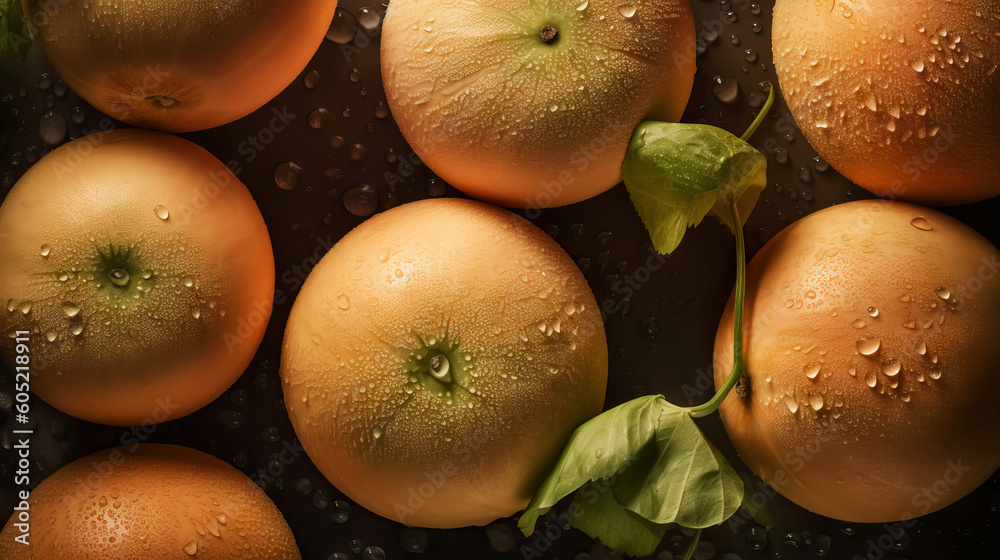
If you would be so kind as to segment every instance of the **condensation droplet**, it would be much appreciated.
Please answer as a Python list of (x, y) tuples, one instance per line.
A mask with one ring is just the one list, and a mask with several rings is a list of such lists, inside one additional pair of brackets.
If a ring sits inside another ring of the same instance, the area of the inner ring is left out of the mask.
[(856, 345), (858, 352), (865, 356), (869, 356), (874, 354), (879, 350), (881, 342), (880, 338), (861, 338), (857, 340)]
[(372, 34), (378, 31), (382, 21), (380, 14), (374, 9), (367, 7), (362, 7), (357, 14), (357, 20), (361, 27), (367, 32)]
[(941, 378), (942, 372), (941, 368), (938, 366), (934, 366), (929, 370), (928, 375), (931, 379), (936, 380)]
[(326, 35), (326, 39), (338, 44), (347, 44), (353, 41), (355, 37), (357, 29), (357, 24), (355, 16), (349, 11), (342, 8), (338, 7)]
[(38, 132), (41, 139), (44, 143), (50, 146), (54, 146), (62, 142), (66, 136), (68, 124), (66, 118), (60, 113), (51, 111), (47, 111), (40, 119), (38, 127)]
[(303, 79), (303, 83), (306, 88), (310, 89), (314, 89), (318, 84), (319, 79), (320, 75), (318, 71), (312, 70), (304, 75)]
[(719, 100), (725, 103), (732, 103), (738, 100), (739, 96), (739, 82), (733, 78), (720, 76), (716, 76), (713, 80), (713, 87), (712, 92)]
[(361, 217), (365, 217), (374, 213), (377, 208), (379, 198), (377, 190), (370, 185), (358, 185), (345, 191), (342, 198), (345, 208), (353, 215)]
[(274, 174), (274, 179), (277, 186), (284, 190), (292, 190), (296, 188), (299, 182), (303, 169), (292, 161), (286, 161), (275, 167)]
[(183, 552), (190, 556), (194, 556), (197, 552), (198, 546), (196, 541), (192, 541), (183, 547)]
[(805, 375), (810, 379), (815, 379), (818, 375), (821, 369), (822, 365), (818, 363), (807, 365), (804, 369)]
[(162, 205), (158, 205), (153, 208), (154, 213), (159, 219), (164, 220), (169, 219), (169, 209)]
[(337, 297), (337, 301), (338, 307), (342, 310), (348, 310), (350, 307), (350, 299), (346, 294), (340, 293)]
[(795, 413), (799, 410), (799, 405), (795, 398), (786, 394), (783, 398), (783, 402), (791, 413)]
[(856, 320), (852, 322), (852, 326), (859, 329), (863, 328), (866, 326), (866, 322), (862, 319), (856, 319)]
[(824, 404), (824, 397), (820, 394), (811, 394), (808, 398), (810, 406), (814, 411), (818, 411), (823, 408)]
[(330, 119), (330, 114), (328, 110), (324, 108), (317, 108), (310, 112), (308, 119), (309, 125), (315, 129), (322, 129), (326, 127)]
[(868, 371), (865, 375), (865, 381), (867, 385), (871, 388), (875, 388), (877, 384), (877, 374), (873, 371)]
[(66, 316), (72, 318), (79, 314), (81, 308), (75, 304), (66, 300), (62, 305), (62, 309)]
[(944, 287), (940, 287), (935, 290), (936, 295), (942, 299), (946, 300), (950, 299), (951, 295), (950, 289)]
[(901, 370), (902, 366), (901, 362), (898, 360), (890, 360), (882, 363), (881, 368), (883, 372), (888, 376), (892, 377), (898, 375)]
[(917, 345), (916, 349), (917, 353), (922, 356), (926, 355), (927, 351), (927, 347), (925, 342), (921, 342)]
[(40, 255), (44, 258), (50, 257), (49, 256), (51, 252), (51, 247), (47, 244), (43, 244), (40, 249)]
[(874, 306), (870, 306), (867, 310), (869, 316), (873, 317), (873, 318), (878, 316), (879, 314), (879, 310)]
[(618, 7), (618, 10), (621, 15), (627, 19), (631, 18), (635, 15), (636, 11), (636, 6), (632, 5), (623, 5)]

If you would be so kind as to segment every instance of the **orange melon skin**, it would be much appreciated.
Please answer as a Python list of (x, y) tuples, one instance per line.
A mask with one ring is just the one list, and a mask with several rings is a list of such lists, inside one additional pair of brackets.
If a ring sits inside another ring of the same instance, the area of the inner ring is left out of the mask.
[(933, 0), (909, 0), (905, 5), (888, 0), (867, 0), (863, 2), (803, 2), (799, 0), (777, 0), (774, 7), (773, 46), (775, 67), (783, 96), (798, 126), (815, 150), (845, 177), (878, 196), (926, 204), (948, 206), (978, 201), (1000, 194), (1000, 146), (995, 139), (1000, 126), (1000, 107), (995, 100), (1000, 84), (1000, 5), (990, 0), (944, 2)]
[[(963, 224), (939, 212), (907, 203), (867, 200), (830, 207), (803, 218), (778, 233), (748, 265), (743, 347), (749, 396), (730, 393), (720, 408), (721, 419), (741, 459), (770, 486), (803, 508), (831, 518), (866, 523), (897, 521), (931, 513), (960, 499), (989, 478), (1000, 465), (999, 409), (993, 402), (1000, 385), (992, 352), (1000, 327), (1000, 254), (992, 244)], [(733, 361), (733, 303), (731, 299), (718, 328), (714, 360), (716, 387), (722, 386)]]

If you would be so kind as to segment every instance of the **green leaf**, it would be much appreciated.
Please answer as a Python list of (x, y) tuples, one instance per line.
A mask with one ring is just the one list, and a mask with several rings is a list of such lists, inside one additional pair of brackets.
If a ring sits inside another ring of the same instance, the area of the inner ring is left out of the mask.
[(599, 415), (576, 430), (553, 471), (545, 481), (517, 523), (526, 536), (533, 532), (537, 518), (565, 496), (582, 486), (570, 510), (574, 526), (612, 547), (634, 557), (651, 554), (668, 526), (674, 523), (692, 528), (703, 528), (721, 523), (739, 509), (743, 494), (743, 482), (722, 455), (701, 433), (687, 409), (676, 407), (658, 395), (638, 398)]
[(600, 538), (603, 543), (614, 550), (626, 551), (630, 555), (641, 557), (651, 555), (655, 550), (671, 525), (653, 523), (619, 505), (607, 483), (603, 481), (586, 484), (574, 497), (570, 511), (577, 513), (573, 518), (573, 526), (594, 538)]
[(656, 249), (661, 253), (670, 253), (679, 245), (687, 229), (698, 225), (707, 214), (713, 214), (734, 230), (728, 202), (735, 200), (741, 216), (748, 217), (766, 183), (766, 158), (746, 142), (724, 130), (709, 125), (645, 121), (637, 127), (630, 142), (622, 168), (622, 175), (631, 199), (649, 233)]
[(660, 401), (661, 411), (650, 458), (640, 460), (620, 477), (613, 487), (614, 498), (625, 508), (654, 523), (674, 523), (691, 528), (700, 529), (719, 524), (736, 512), (742, 501), (744, 487), (742, 480), (721, 454), (704, 436), (687, 410), (675, 406), (665, 401)]
[(664, 400), (658, 394), (635, 399), (605, 412), (585, 423), (575, 430), (553, 470), (536, 493), (518, 522), (518, 526), (526, 536), (532, 534), (537, 519), (563, 498), (590, 481), (609, 478), (628, 466), (644, 445), (653, 439), (660, 412), (659, 401)]
[(0, 59), (21, 58), (25, 56), (32, 42), (20, 0), (0, 0)]

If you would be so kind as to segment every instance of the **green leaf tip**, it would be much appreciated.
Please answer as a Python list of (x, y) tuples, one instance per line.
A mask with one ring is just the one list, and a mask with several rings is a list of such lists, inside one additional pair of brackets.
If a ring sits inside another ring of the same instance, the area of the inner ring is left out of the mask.
[(688, 228), (697, 226), (706, 215), (713, 214), (733, 230), (738, 226), (732, 222), (729, 203), (735, 201), (745, 221), (766, 185), (766, 158), (743, 140), (724, 130), (710, 125), (645, 121), (635, 129), (622, 166), (622, 175), (627, 191), (658, 252), (668, 254), (677, 248)]
[(579, 488), (569, 509), (574, 526), (611, 547), (633, 556), (646, 556), (654, 551), (668, 528), (675, 524), (698, 529), (722, 523), (740, 507), (744, 491), (743, 482), (722, 455), (703, 435), (686, 409), (674, 406), (659, 395), (638, 398), (605, 412), (579, 427), (572, 435), (556, 466), (519, 519), (518, 526), (526, 536), (532, 534), (538, 518), (563, 498)]
[(23, 58), (27, 53), (32, 41), (20, 0), (0, 0), (0, 59)]

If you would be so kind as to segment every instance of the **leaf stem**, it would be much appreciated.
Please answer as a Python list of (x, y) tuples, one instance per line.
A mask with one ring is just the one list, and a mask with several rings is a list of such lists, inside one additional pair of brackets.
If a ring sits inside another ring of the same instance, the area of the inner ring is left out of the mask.
[(741, 137), (742, 141), (747, 141), (755, 132), (769, 111), (773, 104), (774, 100), (774, 86), (768, 82), (769, 92), (767, 100), (755, 119)]
[(697, 529), (687, 549), (686, 550), (682, 560), (691, 560), (699, 542), (702, 531), (702, 529)]
[(736, 203), (732, 202), (730, 206), (735, 227), (737, 263), (734, 310), (734, 349), (732, 369), (725, 383), (715, 395), (707, 402), (701, 405), (687, 408), (689, 414), (695, 418), (707, 416), (715, 412), (732, 389), (743, 375), (744, 370), (742, 340), (743, 315), (746, 284), (746, 273), (745, 242), (738, 209)]

